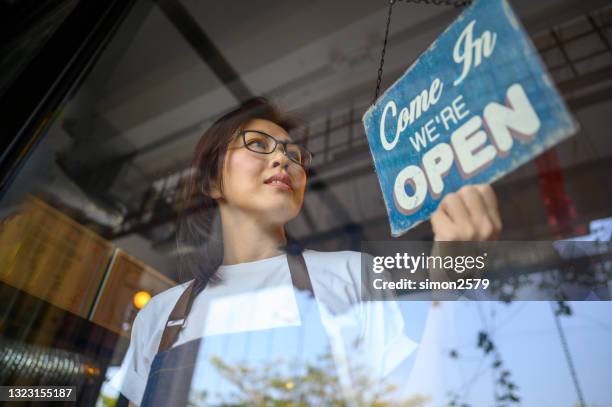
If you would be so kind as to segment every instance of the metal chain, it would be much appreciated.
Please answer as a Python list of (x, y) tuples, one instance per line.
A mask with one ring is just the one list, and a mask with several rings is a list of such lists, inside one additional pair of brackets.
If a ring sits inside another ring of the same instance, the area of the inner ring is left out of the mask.
[(386, 53), (386, 47), (388, 39), (388, 34), (391, 20), (392, 10), (394, 4), (396, 0), (389, 0), (388, 13), (385, 33), (383, 46), (381, 54), (381, 58), (378, 71), (377, 84), (376, 83), (375, 95), (372, 103), (374, 104), (378, 97), (380, 91), (380, 87), (382, 79), (385, 51)]
[(391, 21), (392, 9), (396, 1), (406, 1), (406, 3), (413, 3), (417, 4), (419, 3), (430, 4), (438, 6), (447, 6), (462, 7), (471, 4), (472, 0), (389, 0), (388, 12), (385, 33), (380, 62), (374, 98), (372, 103), (375, 103), (379, 95), (383, 72), (384, 60), (388, 39), (388, 35)]

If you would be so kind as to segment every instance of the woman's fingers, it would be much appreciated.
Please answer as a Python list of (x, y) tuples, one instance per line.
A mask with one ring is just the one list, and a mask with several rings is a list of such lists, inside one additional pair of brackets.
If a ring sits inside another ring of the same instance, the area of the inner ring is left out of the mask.
[(496, 237), (500, 234), (503, 226), (499, 209), (497, 197), (492, 187), (488, 184), (478, 184), (474, 186), (480, 193), (484, 200), (491, 220), (493, 221), (496, 233)]
[(457, 227), (455, 226), (450, 218), (444, 210), (438, 209), (433, 214), (431, 218), (431, 222), (434, 235), (434, 240), (439, 241), (450, 241), (457, 240), (458, 236), (451, 235)]
[(440, 205), (440, 209), (446, 213), (453, 225), (453, 230), (446, 233), (450, 238), (452, 240), (473, 240), (475, 233), (470, 217), (469, 211), (459, 193), (448, 193), (443, 199)]
[(456, 193), (451, 193), (446, 195), (432, 216), (431, 221), (436, 240), (488, 240), (497, 238), (501, 230), (502, 225), (497, 203), (497, 199), (493, 190), (489, 185), (468, 185), (463, 187)]
[(462, 197), (469, 212), (472, 226), (475, 230), (475, 240), (485, 240), (489, 239), (495, 235), (495, 226), (493, 220), (492, 220), (484, 198), (479, 190), (473, 186), (463, 188), (459, 191), (459, 195)]

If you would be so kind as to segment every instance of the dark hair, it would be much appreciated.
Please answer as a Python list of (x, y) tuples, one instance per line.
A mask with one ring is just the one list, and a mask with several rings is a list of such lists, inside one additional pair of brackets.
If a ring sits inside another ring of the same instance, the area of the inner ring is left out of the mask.
[(178, 265), (179, 277), (184, 282), (186, 277), (195, 278), (195, 290), (200, 291), (209, 283), (216, 283), (220, 279), (215, 275), (218, 268), (222, 263), (224, 250), (220, 215), (217, 202), (209, 195), (215, 186), (222, 192), (222, 171), (228, 144), (245, 123), (253, 119), (265, 119), (273, 122), (288, 132), (297, 127), (297, 120), (283, 113), (272, 103), (264, 97), (257, 97), (244, 102), (237, 108), (224, 115), (213, 123), (209, 129), (204, 132), (196, 146), (190, 169), (189, 179), (184, 192), (183, 205), (177, 223), (177, 244), (179, 259)]

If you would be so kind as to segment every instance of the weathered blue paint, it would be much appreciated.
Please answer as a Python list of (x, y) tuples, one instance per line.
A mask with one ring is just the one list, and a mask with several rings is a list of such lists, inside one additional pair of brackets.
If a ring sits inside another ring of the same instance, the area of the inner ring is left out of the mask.
[[(520, 166), (576, 132), (578, 127), (555, 88), (538, 55), (522, 26), (505, 0), (478, 0), (461, 14), (458, 18), (376, 102), (363, 116), (364, 125), (389, 217), (392, 236), (399, 236), (426, 219), (434, 212), (444, 195), (457, 190), (465, 184), (492, 182)], [(398, 181), (398, 175), (410, 175), (411, 170), (417, 181), (429, 185), (421, 204), (411, 211), (397, 201), (399, 196), (411, 198), (416, 192), (414, 184)], [(511, 144), (502, 144), (506, 119), (528, 135), (520, 138), (514, 130)], [(427, 110), (422, 107), (419, 117), (414, 99), (425, 91), (429, 96), (420, 101), (430, 102)], [(436, 173), (432, 168), (444, 168), (450, 158), (452, 165), (436, 179)], [(470, 164), (488, 162), (477, 171), (470, 172)], [(386, 112), (383, 129), (386, 137), (381, 139), (381, 120)], [(406, 127), (396, 139), (397, 127), (407, 123)], [(413, 119), (409, 120), (411, 100), (413, 103)], [(426, 172), (423, 157), (431, 151), (425, 160), (430, 171)], [(470, 148), (469, 141), (480, 146), (476, 149)], [(439, 194), (432, 193), (436, 181)], [(418, 143), (417, 133), (427, 146)], [(476, 155), (480, 159), (469, 161), (471, 155)], [(511, 114), (520, 110), (522, 115), (516, 117)], [(408, 119), (398, 125), (398, 117)], [(471, 49), (471, 63), (464, 63), (468, 58)], [(403, 107), (408, 107), (406, 116), (401, 111)], [(429, 128), (429, 138), (422, 136), (428, 132), (425, 127)], [(419, 168), (424, 175), (418, 178)], [(476, 63), (480, 49), (480, 62)], [(481, 133), (466, 137), (476, 131)]]

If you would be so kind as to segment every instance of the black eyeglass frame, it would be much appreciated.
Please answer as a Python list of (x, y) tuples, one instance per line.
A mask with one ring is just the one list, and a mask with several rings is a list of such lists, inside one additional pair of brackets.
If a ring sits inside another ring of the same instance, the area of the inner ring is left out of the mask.
[[(283, 145), (283, 154), (289, 158), (293, 162), (299, 165), (305, 169), (305, 170), (309, 168), (315, 155), (305, 147), (299, 143), (287, 141), (282, 141), (277, 139), (273, 136), (269, 134), (262, 131), (245, 129), (237, 133), (236, 137), (240, 136), (242, 139), (244, 147), (253, 152), (260, 154), (271, 154), (275, 152), (279, 144)], [(246, 141), (245, 134), (251, 132), (260, 134), (266, 136), (270, 138), (275, 142), (274, 146), (270, 152), (266, 152), (258, 151), (252, 149), (248, 146)], [(287, 153), (287, 145), (295, 145), (299, 147), (308, 154), (308, 164), (303, 164), (291, 158)]]

